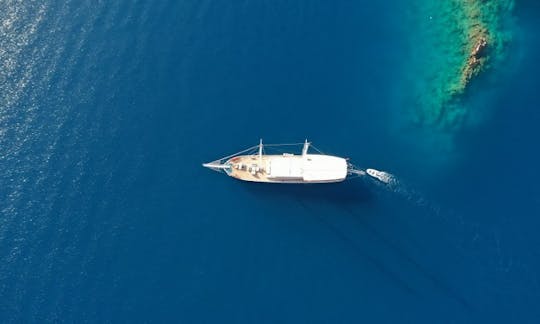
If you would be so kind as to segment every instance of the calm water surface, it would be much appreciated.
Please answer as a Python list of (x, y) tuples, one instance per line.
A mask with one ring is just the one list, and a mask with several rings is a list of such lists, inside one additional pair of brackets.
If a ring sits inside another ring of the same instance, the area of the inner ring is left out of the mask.
[[(405, 0), (382, 3), (345, 1), (337, 4), (320, 1), (223, 2), (211, 1), (3, 1), (0, 9), (0, 322), (53, 322), (310, 323), (405, 322), (420, 323), (537, 322), (539, 317), (540, 281), (539, 227), (540, 206), (538, 137), (538, 74), (534, 69), (540, 49), (538, 4), (521, 1), (516, 7), (517, 32), (503, 80), (491, 83), (473, 99), (488, 112), (479, 124), (455, 134), (452, 149), (441, 150), (435, 135), (395, 125), (407, 89), (406, 31), (403, 26)], [(328, 153), (350, 157), (358, 165), (392, 171), (404, 185), (389, 190), (368, 179), (318, 186), (277, 186), (240, 183), (201, 168), (199, 164), (253, 145), (262, 137), (268, 142), (298, 142), (308, 138)]]

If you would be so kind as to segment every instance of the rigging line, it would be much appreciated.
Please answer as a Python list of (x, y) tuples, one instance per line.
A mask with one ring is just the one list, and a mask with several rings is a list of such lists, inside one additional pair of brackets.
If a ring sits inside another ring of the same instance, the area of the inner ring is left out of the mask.
[(271, 147), (288, 146), (302, 145), (305, 143), (286, 143), (284, 144), (263, 144), (263, 146)]
[(325, 153), (321, 150), (316, 147), (312, 144), (310, 144), (310, 147), (314, 149), (319, 153), (324, 155)]
[(265, 147), (265, 150), (269, 152), (280, 152), (291, 151), (295, 149), (284, 147)]
[(222, 160), (230, 158), (243, 153), (248, 152), (251, 150), (255, 150), (253, 149), (258, 148), (258, 145), (254, 146), (253, 146), (246, 149), (238, 152), (221, 158), (214, 161), (222, 161)]

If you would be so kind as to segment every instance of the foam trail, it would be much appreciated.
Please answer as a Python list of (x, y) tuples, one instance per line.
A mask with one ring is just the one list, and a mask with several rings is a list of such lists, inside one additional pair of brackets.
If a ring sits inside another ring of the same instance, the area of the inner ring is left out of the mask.
[(419, 206), (427, 207), (437, 214), (439, 214), (440, 209), (438, 207), (434, 206), (427, 201), (422, 194), (404, 184), (394, 175), (388, 172), (369, 168), (365, 171), (371, 180), (372, 179), (374, 184), (381, 188), (397, 194)]

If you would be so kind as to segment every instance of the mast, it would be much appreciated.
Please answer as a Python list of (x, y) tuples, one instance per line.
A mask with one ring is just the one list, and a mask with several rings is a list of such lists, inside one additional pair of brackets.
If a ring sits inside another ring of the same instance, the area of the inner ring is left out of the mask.
[(309, 147), (310, 143), (309, 143), (306, 138), (302, 151), (302, 156), (308, 155), (307, 154)]
[(259, 163), (262, 164), (262, 158), (263, 148), (263, 144), (262, 139), (260, 139), (259, 146), (258, 156), (259, 158)]

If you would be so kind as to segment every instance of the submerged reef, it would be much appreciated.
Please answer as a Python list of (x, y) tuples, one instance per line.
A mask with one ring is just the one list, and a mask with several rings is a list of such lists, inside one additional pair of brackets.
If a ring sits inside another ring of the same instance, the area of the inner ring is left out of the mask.
[(418, 0), (412, 5), (410, 14), (414, 32), (411, 44), (412, 64), (417, 67), (410, 74), (411, 83), (414, 88), (411, 94), (414, 99), (412, 103), (412, 119), (414, 123), (447, 131), (455, 130), (461, 127), (469, 112), (464, 101), (465, 95), (470, 93), (471, 83), (484, 71), (501, 63), (506, 53), (505, 48), (511, 37), (505, 22), (514, 5), (513, 0), (442, 0), (438, 1)]

